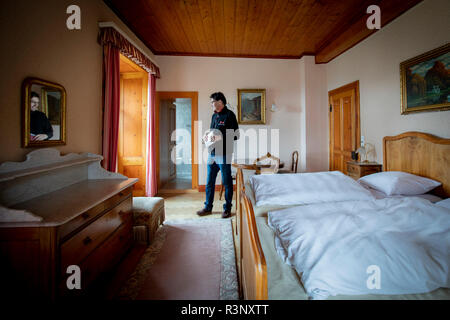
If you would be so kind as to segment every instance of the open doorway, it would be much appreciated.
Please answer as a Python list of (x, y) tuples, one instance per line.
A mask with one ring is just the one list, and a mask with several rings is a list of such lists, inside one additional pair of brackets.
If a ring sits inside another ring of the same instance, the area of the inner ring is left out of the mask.
[(133, 186), (133, 196), (145, 196), (146, 182), (146, 163), (147, 155), (146, 151), (147, 141), (147, 118), (148, 96), (148, 73), (128, 58), (120, 54), (120, 63), (119, 67), (120, 73), (120, 107), (119, 124), (118, 147), (118, 172), (130, 178), (137, 178), (140, 180)]
[(197, 151), (195, 138), (196, 134), (194, 125), (197, 118), (197, 110), (198, 92), (156, 92), (156, 118), (158, 119), (156, 128), (157, 156), (157, 168), (158, 190), (162, 193), (179, 193), (190, 192), (198, 187), (198, 170), (196, 158)]

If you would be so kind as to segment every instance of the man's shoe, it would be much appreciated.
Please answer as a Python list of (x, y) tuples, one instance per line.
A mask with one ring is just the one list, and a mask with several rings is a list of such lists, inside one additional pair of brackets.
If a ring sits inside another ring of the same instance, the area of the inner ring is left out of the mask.
[(227, 218), (231, 217), (231, 211), (227, 210), (225, 210), (222, 214), (222, 218)]
[(206, 210), (208, 209), (204, 208), (201, 210), (197, 211), (197, 215), (202, 216), (208, 215), (212, 213), (212, 211), (210, 210)]

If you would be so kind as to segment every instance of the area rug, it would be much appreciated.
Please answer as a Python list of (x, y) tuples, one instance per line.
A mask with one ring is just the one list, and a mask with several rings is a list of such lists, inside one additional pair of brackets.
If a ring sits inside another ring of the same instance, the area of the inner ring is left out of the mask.
[(164, 299), (173, 300), (233, 300), (238, 299), (238, 285), (231, 223), (230, 219), (201, 218), (203, 219), (177, 220), (166, 221), (159, 229), (152, 244), (145, 251), (135, 270), (121, 288), (116, 298), (123, 300), (160, 300)]

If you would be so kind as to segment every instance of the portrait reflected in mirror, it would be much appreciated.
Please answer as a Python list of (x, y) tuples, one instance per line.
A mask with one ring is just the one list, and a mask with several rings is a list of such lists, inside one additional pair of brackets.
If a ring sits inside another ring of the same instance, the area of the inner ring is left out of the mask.
[(40, 104), (40, 95), (33, 91), (31, 93), (30, 105), (31, 109), (30, 116), (30, 141), (39, 141), (48, 140), (53, 137), (53, 129), (51, 124), (45, 113), (39, 110)]
[(47, 146), (52, 145), (65, 144), (65, 104), (66, 98), (64, 88), (58, 84), (35, 78), (28, 78), (24, 81), (23, 90), (24, 111), (23, 136), (24, 136), (23, 143), (24, 147)]

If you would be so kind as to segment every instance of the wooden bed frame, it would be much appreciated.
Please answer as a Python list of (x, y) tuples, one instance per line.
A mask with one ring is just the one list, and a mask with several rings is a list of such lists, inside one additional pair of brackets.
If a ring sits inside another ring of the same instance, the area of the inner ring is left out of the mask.
[[(430, 178), (441, 182), (442, 186), (436, 189), (435, 194), (445, 198), (450, 197), (450, 139), (444, 139), (426, 133), (416, 132), (407, 132), (399, 135), (384, 137), (383, 142), (383, 171), (402, 171)], [(236, 223), (237, 256), (241, 295), (245, 300), (261, 300), (268, 299), (267, 265), (259, 238), (252, 204), (246, 194), (242, 171), (238, 169), (236, 182), (237, 186)]]

